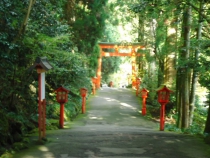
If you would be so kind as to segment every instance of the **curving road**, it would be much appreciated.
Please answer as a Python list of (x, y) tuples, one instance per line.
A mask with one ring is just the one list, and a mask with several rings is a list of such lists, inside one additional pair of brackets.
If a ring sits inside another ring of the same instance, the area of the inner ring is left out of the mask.
[(168, 132), (159, 131), (159, 124), (145, 119), (139, 112), (140, 106), (138, 99), (135, 95), (135, 92), (129, 89), (118, 88), (118, 89), (106, 87), (98, 90), (96, 95), (91, 97), (87, 102), (88, 103), (86, 114), (71, 123), (66, 123), (66, 128), (61, 130), (51, 131), (47, 131), (47, 137), (49, 141), (47, 144), (38, 146), (38, 145), (31, 147), (30, 149), (24, 150), (14, 155), (14, 158), (91, 158), (144, 158), (210, 158), (210, 146), (204, 144), (201, 139), (190, 136)]

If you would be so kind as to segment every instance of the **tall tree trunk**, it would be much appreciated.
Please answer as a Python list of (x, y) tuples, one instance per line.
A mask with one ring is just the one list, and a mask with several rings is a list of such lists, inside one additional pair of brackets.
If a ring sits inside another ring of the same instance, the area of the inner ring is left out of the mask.
[(181, 80), (181, 75), (182, 71), (181, 68), (178, 68), (177, 72), (176, 81), (176, 90), (177, 88), (176, 93), (176, 107), (178, 114), (177, 127), (180, 128), (181, 128), (182, 124), (181, 120), (182, 118), (182, 101), (181, 103), (182, 98), (182, 94), (180, 90), (181, 90), (183, 86), (182, 84), (183, 84)]
[[(139, 17), (138, 22), (138, 42), (143, 43), (144, 41), (144, 31), (145, 33), (144, 26), (145, 26), (144, 21), (144, 15), (140, 13), (137, 15), (139, 16), (138, 19)], [(143, 64), (140, 59), (141, 58), (143, 57), (141, 56), (136, 58), (137, 62), (136, 62), (138, 65), (138, 71), (141, 77), (143, 77), (142, 74), (143, 70), (144, 66), (143, 68)]]
[[(191, 89), (190, 100), (190, 112), (189, 116), (190, 114), (189, 120), (190, 118), (190, 124), (194, 123), (193, 122), (193, 116), (195, 104), (195, 96), (196, 84), (198, 80), (198, 71), (195, 69), (197, 69), (196, 64), (193, 70), (192, 81)], [(197, 64), (199, 56), (200, 52), (200, 44), (199, 40), (200, 41), (202, 37), (202, 21), (203, 17), (202, 19), (203, 6), (203, 4), (204, 6), (203, 1), (200, 1), (199, 20), (198, 18), (197, 38), (198, 44), (198, 45), (195, 51), (195, 57), (194, 55), (195, 60), (194, 60)]]
[(165, 65), (164, 60), (159, 59), (158, 70), (158, 87), (162, 86), (160, 85), (164, 83), (164, 73)]
[[(180, 128), (181, 128), (181, 124), (182, 112), (181, 100), (180, 91), (179, 91), (181, 88), (181, 69), (178, 67), (176, 71), (176, 95), (175, 93), (176, 99), (176, 110), (178, 114), (178, 118), (176, 124), (177, 127)], [(175, 65), (177, 66), (179, 54), (179, 47), (178, 40), (179, 36), (178, 33), (179, 27), (177, 24), (175, 28), (176, 31), (175, 38), (176, 36), (175, 40), (176, 38), (175, 51)], [(179, 21), (179, 18), (177, 17), (175, 17), (175, 21)]]
[(190, 89), (189, 85), (189, 81), (190, 71), (187, 62), (189, 58), (190, 50), (190, 33), (191, 15), (191, 6), (186, 6), (183, 13), (182, 33), (183, 43), (183, 47), (180, 53), (180, 61), (183, 62), (181, 67), (180, 70), (181, 70), (180, 77), (180, 81), (182, 86), (178, 87), (181, 89), (178, 89), (180, 98), (179, 97), (182, 110), (182, 114), (180, 114), (181, 118), (179, 118), (181, 122), (181, 128), (188, 128), (189, 126), (189, 89)]
[(208, 101), (209, 105), (207, 118), (205, 127), (204, 132), (205, 133), (206, 133), (210, 134), (210, 92), (208, 95)]
[(144, 31), (145, 33), (144, 26), (145, 26), (144, 21), (144, 15), (139, 13), (138, 17), (139, 15), (138, 25), (139, 23), (138, 30), (138, 42), (144, 42)]

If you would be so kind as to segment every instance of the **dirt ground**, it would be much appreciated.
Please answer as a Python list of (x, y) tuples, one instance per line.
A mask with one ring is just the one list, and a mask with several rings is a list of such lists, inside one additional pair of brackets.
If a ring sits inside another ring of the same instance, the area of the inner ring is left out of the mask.
[(44, 145), (35, 145), (30, 148), (14, 154), (14, 158), (90, 158), (101, 158), (99, 157), (108, 158), (210, 158), (210, 146), (205, 144), (201, 139), (191, 136), (169, 132), (159, 131), (159, 123), (148, 120), (139, 112), (141, 108), (138, 99), (135, 95), (135, 92), (130, 89), (120, 88), (114, 88), (104, 87), (97, 91), (96, 96), (91, 96), (87, 103), (86, 113), (76, 120), (72, 122), (65, 122), (65, 129), (51, 131), (47, 131), (47, 138), (49, 141)]

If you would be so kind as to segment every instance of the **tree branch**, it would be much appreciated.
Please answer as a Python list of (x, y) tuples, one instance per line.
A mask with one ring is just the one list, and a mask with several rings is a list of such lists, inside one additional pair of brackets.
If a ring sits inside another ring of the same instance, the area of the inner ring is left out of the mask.
[[(207, 15), (202, 12), (201, 11), (201, 15), (203, 18), (204, 19), (210, 24), (210, 19)], [(199, 13), (200, 12), (199, 8), (198, 8), (194, 5), (192, 3), (188, 2), (187, 4), (189, 5), (195, 10)]]
[(19, 31), (18, 37), (19, 37), (23, 34), (24, 34), (27, 24), (29, 17), (32, 7), (36, 0), (30, 0), (28, 8), (27, 13), (25, 17), (24, 22), (23, 22), (21, 27)]

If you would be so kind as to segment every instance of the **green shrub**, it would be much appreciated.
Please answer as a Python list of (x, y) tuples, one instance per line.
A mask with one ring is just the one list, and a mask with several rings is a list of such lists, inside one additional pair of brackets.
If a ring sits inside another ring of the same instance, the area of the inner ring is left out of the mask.
[(165, 124), (165, 130), (177, 132), (182, 132), (181, 129), (177, 128), (176, 124), (167, 124), (169, 123)]
[(9, 124), (8, 119), (6, 115), (6, 113), (1, 110), (0, 111), (0, 117), (1, 115), (0, 124), (0, 141), (1, 139), (0, 144), (0, 146), (5, 145), (7, 143), (9, 128)]

